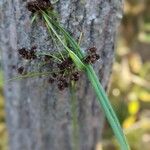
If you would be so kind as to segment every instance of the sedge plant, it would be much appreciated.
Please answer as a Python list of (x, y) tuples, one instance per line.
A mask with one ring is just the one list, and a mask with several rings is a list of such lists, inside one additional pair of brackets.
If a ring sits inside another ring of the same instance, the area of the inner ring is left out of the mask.
[[(79, 70), (84, 71), (84, 72), (87, 76), (93, 88), (96, 95), (97, 95), (97, 99), (100, 105), (103, 110), (108, 121), (119, 143), (122, 150), (128, 150), (130, 149), (127, 141), (120, 124), (116, 115), (111, 105), (107, 95), (99, 80), (99, 79), (94, 70), (92, 66), (92, 65), (84, 63), (83, 59), (85, 56), (80, 46), (79, 45), (71, 35), (66, 31), (55, 17), (54, 12), (46, 11), (41, 10), (41, 14), (45, 21), (45, 23), (49, 31), (51, 31), (57, 39), (68, 53), (74, 63), (78, 69)], [(60, 36), (60, 35), (64, 37), (65, 41), (65, 43)], [(66, 43), (69, 43), (71, 49), (68, 47)]]
[[(97, 100), (101, 107), (117, 139), (120, 145), (121, 150), (130, 150), (130, 148), (127, 141), (120, 124), (116, 115), (112, 107), (108, 97), (105, 91), (100, 82), (98, 77), (95, 72), (93, 66), (89, 63), (87, 63), (83, 60), (86, 56), (84, 52), (82, 50), (79, 44), (69, 33), (61, 24), (59, 21), (57, 12), (56, 12), (52, 9), (42, 9), (38, 6), (35, 7), (38, 8), (38, 12), (34, 12), (34, 14), (31, 21), (32, 23), (38, 18), (39, 14), (43, 19), (48, 31), (50, 36), (54, 42), (55, 45), (59, 51), (58, 50), (59, 57), (49, 54), (51, 53), (46, 53), (46, 55), (49, 55), (53, 57), (58, 61), (60, 61), (64, 59), (64, 51), (72, 60), (77, 69), (78, 70), (84, 72), (90, 82), (97, 97)], [(39, 73), (35, 73), (28, 74), (21, 77), (18, 77), (15, 79), (20, 78), (33, 77), (37, 75), (47, 75), (51, 72)], [(39, 55), (45, 55), (45, 53), (40, 52)], [(71, 92), (75, 91), (72, 85), (71, 89), (72, 88)], [(77, 123), (77, 121), (75, 117), (73, 122)], [(75, 108), (72, 108), (75, 116), (76, 116), (74, 109)], [(61, 52), (62, 46), (63, 48), (63, 52)], [(76, 125), (75, 128), (77, 128)]]

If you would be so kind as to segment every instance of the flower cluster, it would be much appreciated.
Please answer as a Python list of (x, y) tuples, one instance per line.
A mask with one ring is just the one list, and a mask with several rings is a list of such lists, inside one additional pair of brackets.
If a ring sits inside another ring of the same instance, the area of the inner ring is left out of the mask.
[(79, 79), (81, 74), (80, 73), (75, 67), (75, 66), (72, 61), (70, 57), (68, 57), (64, 59), (61, 63), (57, 63), (56, 65), (58, 72), (52, 73), (48, 81), (49, 83), (53, 83), (56, 82), (57, 84), (58, 89), (62, 91), (63, 90), (66, 88), (68, 88), (68, 87), (71, 82), (72, 81), (77, 82)]
[(35, 53), (36, 53), (36, 48), (38, 47), (34, 46), (30, 49), (31, 50), (24, 48), (22, 48), (18, 50), (18, 52), (21, 56), (23, 58), (29, 60), (36, 59), (37, 57)]
[[(69, 85), (72, 81), (77, 82), (80, 78), (81, 74), (75, 66), (75, 65), (72, 60), (68, 55), (63, 58), (62, 57), (61, 55), (57, 53), (57, 55), (54, 53), (50, 55), (45, 53), (45, 54), (41, 56), (37, 53), (36, 49), (38, 48), (35, 46), (34, 46), (30, 49), (22, 48), (18, 50), (18, 54), (19, 54), (21, 58), (32, 61), (38, 59), (38, 63), (45, 64), (46, 67), (46, 64), (48, 68), (46, 68), (51, 70), (51, 73), (48, 74), (48, 83), (52, 84), (55, 82), (57, 85), (58, 89), (62, 91), (63, 90), (68, 87), (69, 87)], [(87, 63), (92, 64), (96, 62), (100, 57), (96, 52), (97, 51), (96, 47), (93, 47), (88, 49), (87, 56), (84, 58), (84, 62)], [(27, 70), (26, 72), (25, 67), (22, 66), (17, 69), (17, 70), (19, 74), (23, 75), (27, 74)], [(57, 59), (56, 61), (56, 57), (60, 60), (58, 61)], [(41, 65), (41, 67), (44, 67), (44, 65)], [(42, 70), (41, 68), (40, 70)]]
[[(47, 70), (50, 69), (51, 71), (52, 72), (48, 74), (48, 83), (52, 84), (55, 82), (57, 85), (58, 89), (62, 91), (63, 90), (68, 87), (71, 82), (72, 81), (77, 82), (79, 79), (81, 74), (76, 68), (71, 58), (67, 56), (63, 58), (57, 54), (57, 55), (58, 56), (53, 57), (53, 55), (56, 55), (55, 53), (51, 55), (45, 54), (41, 56), (36, 52), (36, 46), (34, 46), (30, 49), (22, 48), (18, 50), (18, 54), (19, 54), (21, 58), (32, 61), (36, 59), (38, 59), (38, 63), (45, 64), (46, 67), (46, 64), (49, 64)], [(27, 74), (27, 70), (26, 72), (25, 67), (22, 66), (17, 69), (17, 70), (19, 74), (23, 75)], [(55, 58), (58, 57), (60, 61), (57, 61)], [(44, 65), (41, 66), (44, 67)], [(40, 70), (42, 70), (41, 68)]]
[(33, 0), (35, 1), (28, 2), (27, 5), (27, 9), (33, 13), (38, 12), (36, 11), (44, 10), (42, 11), (49, 9), (53, 9), (51, 2), (48, 0)]
[(96, 53), (97, 49), (96, 47), (93, 47), (88, 49), (88, 54), (84, 60), (85, 63), (89, 63), (94, 64), (97, 60), (101, 59), (100, 58), (99, 54)]

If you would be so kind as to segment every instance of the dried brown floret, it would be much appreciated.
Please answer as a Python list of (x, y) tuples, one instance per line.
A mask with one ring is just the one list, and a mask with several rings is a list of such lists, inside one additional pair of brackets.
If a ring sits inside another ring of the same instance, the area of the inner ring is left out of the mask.
[(73, 63), (71, 59), (72, 58), (66, 58), (62, 63), (58, 64), (57, 65), (60, 70), (69, 69), (71, 68)]
[(48, 79), (48, 83), (50, 83), (50, 84), (54, 83), (55, 80), (51, 77)]
[(89, 49), (89, 53), (90, 52), (86, 57), (84, 60), (85, 63), (89, 63), (94, 64), (99, 58), (100, 60), (100, 56), (96, 53), (97, 49), (96, 47), (93, 47)]
[(34, 59), (36, 59), (37, 58), (35, 50), (37, 49), (34, 47), (32, 47), (31, 50), (25, 49), (27, 48), (22, 48), (18, 50), (18, 52), (22, 58), (29, 60)]
[(96, 47), (92, 47), (88, 49), (91, 53), (96, 53), (97, 49)]
[(37, 48), (37, 46), (35, 45), (31, 47), (31, 50), (36, 50)]
[(57, 74), (56, 73), (52, 73), (52, 77), (55, 78), (57, 77)]
[(58, 84), (57, 85), (59, 90), (61, 90), (61, 91), (68, 87), (68, 83), (66, 79), (64, 77), (60, 77), (58, 80)]
[(80, 73), (79, 72), (75, 72), (71, 74), (70, 80), (74, 81), (78, 81), (80, 77)]
[(96, 60), (99, 60), (100, 59), (100, 55), (98, 54), (96, 54)]
[(87, 56), (84, 60), (85, 63), (90, 63), (91, 61), (91, 57), (89, 56)]
[(28, 2), (27, 5), (27, 9), (33, 13), (37, 11), (51, 9), (53, 9), (52, 5), (49, 0), (35, 0), (31, 2)]
[(21, 55), (27, 54), (27, 52), (26, 48), (22, 48), (18, 50), (18, 53)]
[(24, 67), (22, 66), (17, 69), (17, 70), (19, 74), (23, 74), (24, 72)]

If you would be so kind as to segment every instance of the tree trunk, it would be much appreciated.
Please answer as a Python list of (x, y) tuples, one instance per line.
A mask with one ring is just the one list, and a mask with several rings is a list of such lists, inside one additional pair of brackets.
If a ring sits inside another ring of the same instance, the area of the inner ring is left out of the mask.
[[(70, 93), (68, 89), (63, 92), (58, 91), (57, 87), (49, 85), (44, 78), (37, 78), (17, 80), (12, 82), (7, 82), (7, 80), (16, 76), (17, 76), (16, 70), (13, 66), (19, 66), (22, 62), (18, 56), (17, 49), (24, 47), (29, 48), (34, 45), (38, 45), (38, 50), (51, 50), (53, 46), (50, 42), (45, 26), (39, 21), (35, 26), (31, 26), (30, 12), (26, 8), (27, 0), (1, 0), (0, 5), (0, 27), (1, 43), (3, 66), (6, 84), (5, 85), (6, 110), (7, 114), (7, 123), (9, 134), (9, 142), (11, 150), (69, 150), (73, 149), (73, 132)], [(122, 4), (121, 0), (59, 0), (55, 5), (55, 9), (59, 12), (62, 24), (69, 30), (76, 39), (79, 37), (81, 32), (83, 33), (83, 38), (81, 42), (81, 47), (85, 50), (90, 47), (96, 46), (101, 57), (100, 61), (94, 66), (104, 87), (107, 87), (111, 70), (114, 54), (114, 45), (116, 30), (116, 28), (122, 15), (122, 10), (121, 8)], [(104, 116), (99, 107), (94, 93), (87, 79), (83, 76), (78, 84), (77, 95), (77, 104), (79, 135), (78, 144), (79, 144), (77, 149), (84, 150), (94, 150), (101, 137), (104, 120)]]

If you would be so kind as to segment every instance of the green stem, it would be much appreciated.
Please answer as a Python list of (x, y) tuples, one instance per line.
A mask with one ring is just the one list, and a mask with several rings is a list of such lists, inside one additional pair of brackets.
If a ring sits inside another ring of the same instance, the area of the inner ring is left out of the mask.
[(63, 61), (57, 57), (56, 56), (49, 53), (43, 52), (36, 52), (37, 55), (42, 55), (46, 56), (44, 55), (50, 56), (55, 59), (61, 62)]
[(25, 78), (29, 78), (30, 76), (30, 78), (42, 75), (46, 76), (51, 74), (52, 73), (54, 72), (45, 72), (41, 73), (37, 72), (31, 72), (25, 75), (18, 76), (14, 78), (7, 80), (7, 82), (8, 82), (21, 79)]
[(49, 31), (51, 37), (57, 48), (59, 53), (61, 56), (64, 61), (64, 59), (63, 54), (62, 54), (60, 49), (57, 43), (57, 42), (54, 37), (53, 34), (47, 24), (46, 24)]
[(79, 150), (79, 128), (78, 124), (77, 109), (77, 103), (76, 92), (75, 83), (73, 82), (71, 82), (70, 90), (71, 96), (71, 106), (72, 120), (72, 124), (73, 132), (72, 131), (73, 138), (72, 136), (73, 140), (73, 150)]
[(95, 72), (91, 66), (89, 64), (86, 69), (87, 75), (93, 87), (98, 98), (98, 101), (102, 107), (109, 122), (120, 144), (122, 150), (128, 150), (130, 149), (125, 136), (119, 122), (117, 117), (113, 109), (105, 92), (102, 86), (99, 81), (98, 77), (96, 76)]
[(59, 36), (56, 31), (53, 27), (51, 23), (49, 21), (46, 15), (45, 16), (45, 12), (43, 16), (46, 22), (51, 29), (52, 31), (60, 42), (69, 53), (70, 51), (70, 50), (64, 43)]

